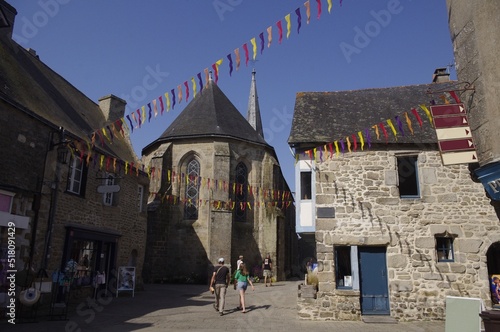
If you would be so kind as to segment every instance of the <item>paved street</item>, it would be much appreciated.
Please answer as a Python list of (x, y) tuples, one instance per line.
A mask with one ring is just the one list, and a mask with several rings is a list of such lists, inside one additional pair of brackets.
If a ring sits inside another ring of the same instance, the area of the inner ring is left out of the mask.
[(296, 301), (298, 282), (294, 281), (277, 283), (270, 288), (258, 283), (254, 291), (248, 290), (246, 298), (248, 312), (244, 314), (235, 309), (238, 304), (238, 293), (230, 287), (226, 299), (226, 314), (220, 317), (213, 307), (213, 297), (204, 285), (188, 285), (158, 284), (146, 285), (144, 291), (136, 291), (134, 298), (127, 294), (120, 293), (120, 298), (111, 298), (92, 309), (85, 303), (74, 303), (66, 321), (50, 321), (47, 316), (40, 314), (36, 322), (11, 325), (4, 320), (0, 321), (0, 331), (38, 331), (42, 332), (73, 331), (145, 331), (285, 331), (337, 331), (362, 332), (371, 331), (389, 332), (393, 331), (426, 332), (444, 332), (445, 322), (422, 322), (387, 324), (355, 322), (312, 321), (298, 320), (296, 312)]

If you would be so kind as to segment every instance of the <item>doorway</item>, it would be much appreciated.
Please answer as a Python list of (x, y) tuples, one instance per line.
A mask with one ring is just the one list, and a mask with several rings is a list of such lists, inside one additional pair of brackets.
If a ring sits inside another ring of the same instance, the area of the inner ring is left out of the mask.
[(388, 283), (386, 259), (386, 247), (358, 247), (359, 258), (360, 280), (361, 306), (362, 315), (390, 315), (388, 291)]

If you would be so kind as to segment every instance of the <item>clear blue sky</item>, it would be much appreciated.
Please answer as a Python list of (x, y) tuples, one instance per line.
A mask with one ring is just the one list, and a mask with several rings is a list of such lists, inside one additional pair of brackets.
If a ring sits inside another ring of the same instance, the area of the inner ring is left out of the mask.
[[(333, 91), (430, 83), (434, 69), (454, 63), (453, 51), (448, 28), (445, 1), (389, 0), (343, 0), (341, 7), (338, 0), (334, 0), (331, 14), (327, 9), (327, 0), (322, 0), (322, 17), (317, 19), (316, 0), (311, 0), (311, 22), (306, 24), (305, 0), (276, 1), (262, 0), (146, 0), (142, 1), (122, 0), (42, 0), (38, 1), (8, 0), (18, 11), (14, 32), (16, 41), (24, 47), (36, 50), (41, 60), (96, 102), (100, 96), (114, 94), (128, 101), (127, 115), (181, 84), (222, 58), (218, 85), (242, 114), (246, 115), (252, 68), (257, 70), (257, 86), (266, 141), (275, 147), (282, 169), (291, 188), (295, 188), (294, 173), (294, 161), (287, 143), (290, 130), (296, 93), (300, 91)], [(158, 138), (187, 104), (184, 100), (171, 111), (155, 118), (131, 135), (135, 151), (140, 157), (142, 148)], [(249, 40), (256, 36), (259, 51), (256, 63), (245, 66), (242, 45), (248, 43), (251, 57), (253, 51)], [(230, 76), (226, 55), (237, 47), (242, 55), (242, 66)], [(267, 27), (273, 25), (273, 39), (270, 49), (266, 46), (261, 56), (259, 34), (263, 31), (267, 41)], [(281, 19), (283, 26), (283, 41), (279, 45), (276, 24)], [(302, 25), (298, 35), (295, 9), (301, 7)], [(291, 13), (292, 30), (287, 40), (285, 17)], [(452, 68), (452, 79), (457, 76)]]

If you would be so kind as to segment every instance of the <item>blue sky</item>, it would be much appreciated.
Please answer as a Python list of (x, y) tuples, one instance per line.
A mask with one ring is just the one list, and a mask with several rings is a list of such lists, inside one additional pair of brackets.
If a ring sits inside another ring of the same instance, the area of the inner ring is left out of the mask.
[[(276, 1), (262, 0), (140, 0), (46, 0), (34, 1), (8, 0), (18, 11), (13, 38), (24, 47), (36, 50), (41, 60), (96, 102), (104, 95), (113, 94), (127, 100), (127, 115), (187, 81), (220, 59), (224, 59), (219, 69), (219, 86), (242, 114), (246, 116), (252, 68), (257, 70), (257, 86), (266, 141), (275, 148), (284, 174), (291, 188), (295, 188), (294, 161), (287, 143), (290, 130), (296, 93), (302, 91), (333, 91), (430, 83), (435, 68), (453, 64), (454, 60), (447, 20), (445, 1), (387, 0), (342, 0), (332, 0), (332, 11), (328, 13), (327, 0), (322, 0), (322, 16), (317, 20), (317, 0), (310, 0), (311, 22), (306, 24), (305, 0)], [(135, 151), (140, 157), (142, 148), (158, 138), (188, 103), (182, 101), (174, 110), (152, 119), (131, 135)], [(247, 42), (252, 57), (251, 41), (255, 36), (258, 47), (257, 61), (245, 66), (242, 45)], [(240, 47), (242, 66), (230, 76), (227, 55)], [(283, 41), (279, 44), (276, 23), (281, 19), (283, 26)], [(268, 49), (266, 28), (273, 25), (273, 41)], [(262, 31), (266, 39), (266, 46), (261, 55), (259, 35)], [(291, 32), (288, 39), (285, 18), (288, 13), (291, 17)], [(302, 26), (298, 34), (296, 8), (301, 10)], [(455, 71), (451, 68), (451, 77), (456, 78)]]

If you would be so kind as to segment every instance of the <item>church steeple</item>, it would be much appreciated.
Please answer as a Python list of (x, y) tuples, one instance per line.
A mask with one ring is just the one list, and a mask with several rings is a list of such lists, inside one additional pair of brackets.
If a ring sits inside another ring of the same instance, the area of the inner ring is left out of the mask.
[(260, 108), (259, 106), (257, 92), (255, 75), (256, 73), (255, 68), (252, 72), (252, 78), (248, 105), (247, 116), (247, 120), (262, 138), (264, 138), (264, 135), (262, 126), (262, 122), (260, 112)]

